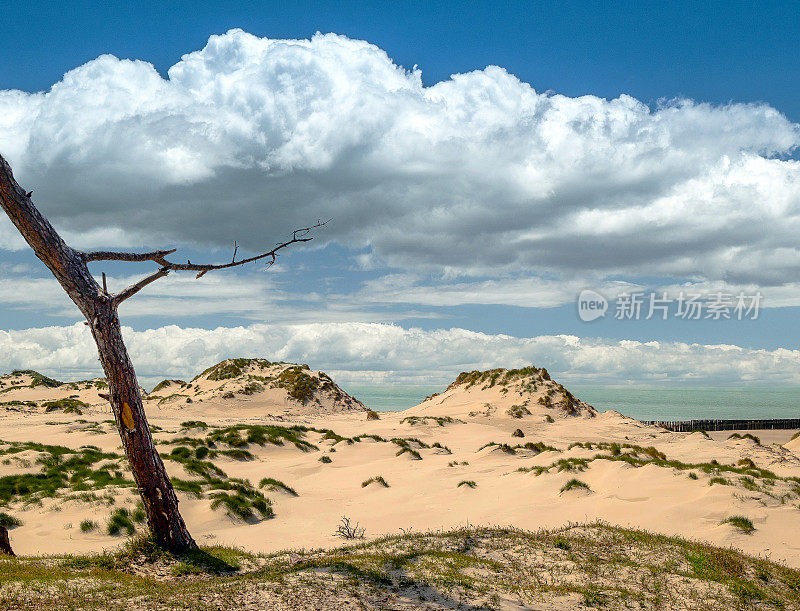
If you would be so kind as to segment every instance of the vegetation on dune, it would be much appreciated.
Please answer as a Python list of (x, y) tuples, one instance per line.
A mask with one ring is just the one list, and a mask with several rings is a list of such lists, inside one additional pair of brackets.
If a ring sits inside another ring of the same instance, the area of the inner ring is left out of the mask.
[(721, 524), (730, 524), (739, 530), (748, 534), (754, 532), (755, 528), (752, 522), (749, 518), (742, 516), (730, 516), (721, 522)]
[(277, 491), (281, 490), (288, 493), (293, 496), (299, 496), (295, 489), (285, 484), (281, 481), (273, 478), (262, 478), (259, 483), (258, 488), (266, 488), (272, 491)]
[(464, 420), (457, 419), (447, 416), (410, 416), (402, 418), (400, 422), (401, 424), (405, 423), (414, 426), (418, 424), (427, 424), (430, 422), (435, 422), (439, 427), (443, 427), (446, 424), (452, 424), (457, 423), (464, 424)]
[(486, 448), (492, 448), (497, 449), (507, 454), (516, 455), (519, 450), (526, 450), (537, 453), (537, 454), (546, 451), (552, 451), (559, 452), (557, 448), (547, 445), (542, 442), (528, 442), (524, 444), (517, 444), (513, 446), (507, 443), (489, 442), (478, 448), (477, 453)]
[(157, 384), (152, 390), (149, 394), (152, 394), (164, 389), (172, 385), (177, 385), (181, 387), (187, 386), (187, 383), (185, 381), (174, 379), (165, 379)]
[(317, 446), (307, 441), (303, 438), (305, 434), (309, 429), (301, 426), (285, 427), (273, 425), (237, 425), (233, 426), (215, 429), (206, 436), (206, 442), (222, 443), (239, 448), (252, 444), (262, 446), (269, 444), (281, 446), (285, 443), (290, 443), (302, 451), (318, 450)]
[(562, 486), (559, 493), (564, 493), (571, 490), (583, 490), (592, 491), (588, 484), (575, 478), (571, 479)]
[(43, 375), (33, 370), (13, 370), (11, 375), (21, 376), (26, 375), (30, 376), (33, 379), (29, 385), (31, 387), (43, 386), (53, 388), (61, 386), (63, 383), (59, 381)]
[(377, 476), (371, 477), (360, 484), (362, 488), (366, 487), (373, 483), (379, 485), (379, 486), (388, 488), (389, 484), (386, 481), (383, 476), (379, 475)]
[[(226, 473), (211, 461), (198, 459), (190, 449), (180, 445), (169, 454), (161, 454), (162, 458), (180, 463), (188, 473), (200, 477), (200, 481), (188, 481), (177, 478), (171, 478), (175, 489), (192, 494), (198, 498), (206, 496), (211, 499), (211, 509), (223, 507), (229, 516), (250, 521), (259, 517), (265, 519), (274, 517), (274, 512), (268, 499), (247, 480), (228, 477)], [(220, 453), (233, 454), (237, 459), (240, 455), (233, 450), (217, 452)], [(251, 453), (240, 450), (243, 456), (252, 457)]]
[(237, 517), (243, 520), (250, 520), (256, 518), (256, 511), (260, 514), (261, 518), (269, 518), (274, 517), (274, 513), (271, 507), (269, 500), (259, 494), (251, 494), (254, 492), (248, 488), (244, 488), (233, 492), (218, 492), (211, 494), (212, 501), (211, 508), (215, 509), (221, 506), (225, 508), (227, 514), (232, 517)]
[[(328, 393), (334, 400), (352, 406), (360, 404), (338, 388), (331, 378), (323, 372), (312, 374), (308, 365), (297, 365), (280, 362), (271, 362), (265, 359), (229, 359), (211, 367), (195, 377), (192, 381), (205, 376), (211, 381), (222, 381), (241, 378), (244, 383), (242, 387), (235, 389), (226, 388), (221, 397), (227, 399), (234, 399), (237, 393), (247, 396), (262, 392), (268, 388), (286, 390), (288, 396), (304, 405), (314, 400), (318, 392)], [(262, 370), (277, 365), (283, 366), (270, 372), (246, 373), (252, 366)]]
[[(470, 528), (446, 532), (405, 534), (328, 550), (298, 551), (256, 556), (234, 548), (206, 547), (183, 554), (170, 554), (145, 537), (136, 537), (117, 552), (95, 555), (52, 558), (11, 558), (4, 561), (3, 605), (19, 609), (36, 609), (51, 606), (67, 608), (240, 608), (256, 600), (261, 607), (302, 606), (309, 608), (407, 608), (430, 607), (495, 608), (507, 606), (569, 608), (695, 608), (700, 600), (705, 610), (800, 607), (800, 572), (763, 559), (693, 541), (595, 523), (533, 533), (509, 528)], [(356, 542), (365, 533), (348, 518), (342, 536)]]
[(527, 415), (531, 415), (530, 410), (526, 407), (522, 405), (514, 405), (505, 412), (510, 416), (516, 419), (520, 419)]
[(8, 528), (12, 528), (20, 526), (23, 524), (22, 520), (13, 516), (12, 516), (5, 512), (0, 512), (0, 526)]
[(750, 433), (741, 434), (737, 433), (734, 433), (730, 435), (729, 434), (728, 439), (749, 439), (755, 442), (756, 444), (761, 445), (760, 439), (756, 436)]
[(354, 525), (350, 518), (346, 516), (342, 516), (335, 532), (334, 535), (345, 539), (359, 539), (364, 538), (365, 532), (365, 528), (361, 528), (357, 521)]
[[(122, 458), (119, 454), (103, 452), (96, 448), (88, 446), (75, 450), (61, 446), (55, 446), (29, 442), (10, 442), (0, 449), (0, 455), (11, 455), (28, 450), (40, 453), (37, 462), (42, 465), (40, 472), (9, 475), (0, 477), (0, 505), (7, 505), (12, 502), (20, 501), (27, 503), (58, 496), (62, 491), (78, 492), (101, 489), (110, 486), (130, 487), (135, 483), (123, 477), (118, 460)], [(116, 461), (111, 464), (106, 463), (95, 468), (100, 461)]]
[(181, 423), (181, 428), (186, 429), (194, 429), (192, 428), (206, 429), (208, 428), (208, 424), (202, 421), (189, 420), (191, 421), (185, 421)]
[(551, 379), (545, 368), (540, 369), (533, 366), (517, 369), (508, 369), (500, 368), (482, 371), (461, 372), (453, 383), (447, 389), (462, 385), (465, 385), (467, 389), (480, 384), (485, 384), (485, 388), (491, 388), (497, 385), (504, 386), (516, 381), (531, 378), (542, 381), (547, 381)]
[(91, 406), (87, 403), (74, 398), (64, 398), (62, 399), (42, 402), (45, 412), (50, 412), (58, 410), (62, 410), (66, 413), (73, 413), (82, 414), (82, 410)]
[(275, 364), (265, 359), (257, 358), (236, 358), (232, 359), (227, 359), (205, 370), (200, 374), (193, 378), (193, 382), (198, 379), (205, 376), (209, 381), (221, 381), (238, 377), (242, 375), (244, 370), (252, 366), (257, 366), (263, 369), (271, 366)]
[(259, 382), (252, 381), (244, 385), (239, 391), (240, 394), (248, 396), (259, 393), (264, 391), (265, 387)]
[(123, 508), (117, 508), (112, 512), (107, 525), (107, 533), (112, 536), (120, 534), (124, 531), (127, 535), (133, 535), (135, 532), (135, 526), (127, 509)]
[(740, 487), (748, 491), (757, 492), (782, 504), (792, 499), (800, 499), (800, 477), (780, 477), (771, 471), (757, 467), (751, 459), (741, 459), (738, 465), (726, 465), (714, 460), (707, 463), (686, 463), (666, 458), (664, 454), (652, 446), (644, 447), (632, 444), (624, 444), (604, 442), (585, 442), (571, 444), (568, 449), (579, 447), (591, 450), (601, 450), (608, 453), (597, 453), (591, 458), (568, 457), (559, 459), (548, 465), (523, 466), (516, 470), (522, 473), (532, 473), (537, 476), (553, 472), (583, 472), (595, 461), (600, 460), (624, 462), (635, 467), (650, 465), (680, 471), (688, 471), (687, 476), (692, 480), (699, 480), (698, 472), (709, 476), (705, 483), (710, 486), (721, 485), (732, 487)]
[(466, 487), (472, 489), (476, 488), (477, 487), (477, 483), (473, 480), (461, 480), (457, 485), (457, 487)]
[(280, 373), (277, 379), (278, 386), (287, 390), (289, 396), (299, 401), (304, 405), (313, 399), (315, 392), (320, 384), (320, 380), (306, 373), (308, 366), (293, 366), (286, 369)]
[(13, 400), (6, 402), (0, 402), (0, 407), (36, 407), (38, 404), (34, 401), (26, 400), (27, 401)]

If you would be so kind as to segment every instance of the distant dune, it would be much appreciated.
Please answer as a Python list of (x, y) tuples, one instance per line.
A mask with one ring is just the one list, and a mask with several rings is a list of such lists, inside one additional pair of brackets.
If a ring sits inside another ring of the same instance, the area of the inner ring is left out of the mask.
[[(341, 389), (324, 372), (312, 371), (308, 366), (282, 362), (277, 363), (255, 358), (226, 359), (207, 369), (188, 382), (166, 378), (149, 393), (142, 390), (146, 410), (189, 410), (238, 415), (318, 415), (352, 411), (363, 412), (366, 407)], [(23, 411), (61, 411), (67, 413), (81, 413), (99, 410), (109, 412), (111, 407), (103, 395), (108, 393), (108, 385), (104, 379), (100, 379), (63, 383), (26, 369), (0, 376), (0, 406)]]

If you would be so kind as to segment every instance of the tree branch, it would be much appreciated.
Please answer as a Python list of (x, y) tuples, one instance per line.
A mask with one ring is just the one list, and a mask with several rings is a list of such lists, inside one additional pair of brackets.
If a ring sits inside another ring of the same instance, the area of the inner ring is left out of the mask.
[(112, 299), (115, 305), (119, 305), (123, 301), (134, 295), (147, 285), (167, 275), (170, 270), (163, 267), (156, 272), (146, 277), (113, 296)]
[(306, 237), (313, 229), (327, 225), (328, 221), (319, 221), (314, 225), (293, 231), (292, 238), (275, 246), (271, 251), (236, 261), (235, 257), (238, 250), (238, 244), (235, 248), (232, 262), (224, 264), (193, 264), (189, 261), (185, 264), (174, 263), (165, 259), (166, 255), (173, 253), (176, 249), (155, 251), (144, 253), (132, 253), (101, 251), (89, 253), (81, 253), (87, 261), (107, 260), (128, 261), (154, 261), (161, 266), (158, 271), (125, 289), (111, 298), (117, 305), (132, 296), (149, 284), (165, 276), (172, 270), (181, 271), (198, 271), (196, 278), (201, 277), (210, 271), (225, 269), (264, 259), (269, 257), (268, 267), (275, 263), (279, 251), (293, 244), (311, 241), (314, 237)]
[(141, 261), (156, 261), (156, 258), (162, 258), (167, 255), (174, 253), (176, 249), (161, 250), (144, 253), (135, 253), (108, 251), (98, 251), (82, 253), (85, 261), (87, 262), (107, 260), (114, 261), (143, 262)]
[(239, 246), (235, 245), (233, 259), (230, 263), (222, 264), (193, 264), (188, 260), (186, 264), (174, 263), (167, 260), (166, 256), (175, 252), (175, 249), (153, 251), (144, 253), (135, 253), (111, 251), (100, 251), (80, 253), (86, 262), (106, 260), (135, 262), (152, 261), (158, 263), (162, 269), (181, 271), (198, 271), (197, 278), (201, 277), (209, 271), (231, 268), (267, 258), (271, 258), (269, 265), (273, 264), (276, 260), (278, 251), (293, 244), (311, 241), (314, 237), (306, 237), (313, 229), (326, 226), (329, 221), (319, 221), (315, 224), (307, 227), (294, 230), (291, 239), (277, 245), (272, 250), (250, 257), (236, 261), (235, 257)]

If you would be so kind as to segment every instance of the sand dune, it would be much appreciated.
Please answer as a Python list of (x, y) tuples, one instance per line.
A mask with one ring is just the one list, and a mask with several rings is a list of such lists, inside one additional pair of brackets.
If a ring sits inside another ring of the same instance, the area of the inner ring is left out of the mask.
[[(384, 413), (372, 421), (362, 404), (343, 393), (326, 375), (287, 364), (229, 360), (188, 382), (174, 381), (160, 385), (149, 396), (145, 406), (168, 471), (178, 480), (182, 514), (198, 542), (232, 544), (257, 552), (296, 547), (330, 547), (342, 543), (333, 534), (342, 514), (358, 521), (368, 536), (481, 524), (510, 525), (532, 529), (594, 519), (707, 541), (800, 567), (800, 543), (794, 530), (800, 515), (798, 439), (783, 447), (747, 438), (711, 439), (700, 433), (670, 433), (613, 412), (598, 413), (537, 369), (467, 373), (440, 394), (404, 412)], [(18, 553), (35, 554), (100, 550), (121, 543), (105, 531), (111, 513), (122, 506), (134, 511), (137, 497), (130, 485), (117, 433), (95, 380), (65, 389), (63, 385), (32, 385), (34, 375), (3, 376), (0, 446), (0, 509), (25, 522), (10, 532)], [(14, 477), (48, 471), (65, 470), (63, 484), (47, 492), (24, 491)], [(45, 413), (42, 404), (68, 392), (87, 404), (80, 415), (58, 408)], [(250, 503), (264, 495), (268, 500), (267, 517), (253, 504), (243, 516), (219, 497), (222, 492)], [(750, 518), (756, 529), (748, 534), (723, 521), (734, 514)], [(65, 465), (76, 456), (86, 456), (87, 468), (69, 471)], [(56, 461), (53, 448), (35, 444), (62, 446), (79, 454), (63, 453)], [(99, 526), (84, 533), (79, 525), (88, 519)], [(563, 489), (574, 478), (587, 485)]]

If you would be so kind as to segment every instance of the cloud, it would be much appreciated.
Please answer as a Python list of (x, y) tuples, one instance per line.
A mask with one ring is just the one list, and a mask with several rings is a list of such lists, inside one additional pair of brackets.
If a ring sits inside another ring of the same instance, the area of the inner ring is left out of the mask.
[[(360, 263), (439, 275), (493, 277), (501, 273), (568, 279), (663, 276), (683, 280), (781, 284), (793, 281), (800, 269), (800, 163), (788, 157), (800, 143), (800, 127), (766, 104), (733, 104), (717, 107), (688, 100), (668, 101), (653, 109), (626, 94), (611, 100), (539, 92), (500, 67), (490, 66), (425, 88), (419, 70), (405, 71), (377, 46), (329, 33), (306, 40), (270, 40), (234, 30), (210, 39), (204, 49), (187, 54), (162, 78), (149, 63), (102, 56), (69, 72), (46, 93), (0, 92), (0, 150), (47, 215), (81, 242), (163, 245), (175, 243), (227, 246), (235, 240), (252, 251), (273, 243), (290, 229), (324, 217), (335, 219), (322, 238), (369, 251)], [(6, 220), (0, 223), (0, 246), (21, 248)]]
[[(543, 366), (564, 383), (622, 384), (632, 382), (642, 384), (800, 384), (800, 350), (754, 350), (731, 345), (708, 345), (673, 342), (637, 342), (559, 335), (524, 338), (480, 333), (458, 328), (427, 331), (377, 323), (323, 323), (294, 325), (254, 325), (243, 327), (204, 329), (169, 326), (143, 331), (123, 330), (139, 376), (150, 383), (165, 377), (189, 378), (223, 358), (256, 356), (309, 364), (313, 368), (329, 371), (339, 383), (355, 382), (447, 384), (462, 370), (523, 366), (532, 363)], [(65, 380), (100, 375), (96, 349), (87, 328), (80, 323), (70, 326), (0, 331), (0, 371), (30, 367)]]

